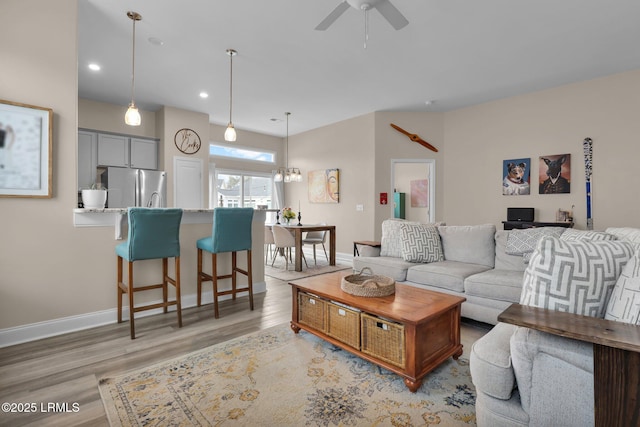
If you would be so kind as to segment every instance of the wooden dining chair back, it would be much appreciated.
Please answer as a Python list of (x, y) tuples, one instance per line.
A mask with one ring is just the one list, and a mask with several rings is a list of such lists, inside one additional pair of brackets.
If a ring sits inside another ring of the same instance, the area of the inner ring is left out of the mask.
[[(122, 323), (122, 299), (124, 294), (128, 293), (129, 305), (130, 335), (131, 339), (135, 339), (134, 313), (141, 311), (162, 308), (166, 314), (169, 306), (175, 305), (178, 318), (178, 326), (182, 328), (180, 281), (180, 243), (179, 238), (181, 218), (183, 213), (182, 209), (176, 208), (132, 208), (128, 208), (128, 237), (126, 241), (116, 246), (115, 250), (117, 258), (117, 295), (118, 299), (117, 314), (118, 323)], [(134, 282), (133, 265), (136, 260), (162, 259), (162, 283), (135, 287)], [(134, 293), (162, 288), (163, 299), (161, 303), (134, 306)], [(168, 273), (168, 258), (174, 258), (174, 278), (170, 277)], [(174, 285), (175, 291), (175, 300), (168, 301), (168, 284)], [(123, 260), (127, 260), (127, 284), (123, 279)]]
[[(252, 240), (252, 225), (254, 208), (215, 208), (213, 214), (213, 223), (211, 236), (197, 240), (197, 305), (201, 307), (202, 299), (202, 282), (211, 281), (213, 286), (213, 292), (214, 314), (215, 318), (219, 318), (219, 296), (230, 295), (235, 301), (237, 293), (248, 292), (250, 305), (250, 309), (254, 310), (253, 293), (252, 260), (251, 256)], [(231, 252), (232, 263), (231, 274), (218, 274), (217, 254)], [(203, 272), (203, 251), (211, 253), (212, 271), (210, 275)], [(237, 267), (237, 253), (241, 251), (246, 251), (247, 257), (247, 270)], [(218, 280), (231, 278), (231, 290), (219, 291)], [(247, 276), (247, 287), (237, 288), (237, 272)]]

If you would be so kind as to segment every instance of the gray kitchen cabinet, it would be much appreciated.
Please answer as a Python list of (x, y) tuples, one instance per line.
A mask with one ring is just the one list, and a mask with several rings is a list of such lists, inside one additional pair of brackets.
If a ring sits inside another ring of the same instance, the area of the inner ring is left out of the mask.
[(78, 157), (77, 180), (77, 184), (78, 190), (87, 189), (96, 181), (97, 155), (97, 133), (86, 131), (78, 131)]
[(157, 141), (137, 138), (130, 138), (130, 167), (133, 168), (147, 169), (158, 170), (158, 145)]
[(120, 135), (104, 134), (98, 134), (98, 143), (97, 160), (98, 166), (110, 166), (129, 167), (129, 137)]

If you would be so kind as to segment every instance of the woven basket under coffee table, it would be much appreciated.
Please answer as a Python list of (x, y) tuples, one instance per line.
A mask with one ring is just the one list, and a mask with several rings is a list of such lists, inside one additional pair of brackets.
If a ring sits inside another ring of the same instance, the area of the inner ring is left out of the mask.
[[(381, 275), (373, 275), (372, 271), (369, 267), (365, 267), (357, 274), (348, 275), (342, 278), (341, 285), (342, 290), (352, 295), (367, 297), (381, 297), (391, 295), (395, 293), (395, 280), (389, 277)], [(368, 274), (364, 272), (368, 270)]]
[[(464, 298), (402, 284), (395, 283), (395, 293), (386, 296), (364, 297), (351, 294), (342, 289), (343, 278), (348, 277), (348, 272), (335, 272), (290, 281), (293, 299), (291, 328), (295, 333), (304, 330), (362, 358), (380, 366), (403, 377), (405, 385), (413, 392), (417, 391), (426, 375), (449, 357), (458, 358), (463, 351), (460, 341), (460, 309)], [(326, 319), (312, 322), (308, 319)]]

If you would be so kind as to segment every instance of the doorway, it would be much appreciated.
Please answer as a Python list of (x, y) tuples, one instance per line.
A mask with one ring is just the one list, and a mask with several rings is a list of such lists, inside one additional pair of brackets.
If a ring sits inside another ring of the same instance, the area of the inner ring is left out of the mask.
[(426, 223), (435, 222), (435, 159), (391, 159), (391, 186), (394, 203), (390, 203), (391, 217), (403, 218), (412, 221)]

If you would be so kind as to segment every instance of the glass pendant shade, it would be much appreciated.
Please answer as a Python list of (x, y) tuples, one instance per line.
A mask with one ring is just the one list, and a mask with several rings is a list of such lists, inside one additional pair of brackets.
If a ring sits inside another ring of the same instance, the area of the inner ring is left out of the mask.
[(141, 123), (141, 117), (139, 111), (133, 102), (129, 105), (129, 106), (125, 115), (125, 123), (130, 126), (139, 126)]
[(274, 176), (274, 181), (277, 182), (282, 182), (283, 180), (283, 175), (280, 169), (278, 169), (278, 170)]
[(236, 141), (237, 135), (234, 127), (231, 121), (226, 129), (224, 136), (225, 141), (232, 142)]

